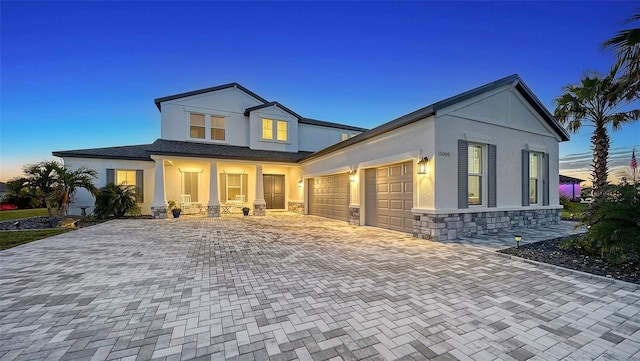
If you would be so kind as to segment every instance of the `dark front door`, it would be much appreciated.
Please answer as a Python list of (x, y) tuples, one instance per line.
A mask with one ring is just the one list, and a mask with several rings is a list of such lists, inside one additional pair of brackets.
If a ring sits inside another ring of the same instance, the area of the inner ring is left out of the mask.
[(263, 175), (264, 191), (264, 196), (266, 203), (266, 209), (284, 209), (285, 195), (284, 196), (285, 190), (284, 175), (268, 175)]

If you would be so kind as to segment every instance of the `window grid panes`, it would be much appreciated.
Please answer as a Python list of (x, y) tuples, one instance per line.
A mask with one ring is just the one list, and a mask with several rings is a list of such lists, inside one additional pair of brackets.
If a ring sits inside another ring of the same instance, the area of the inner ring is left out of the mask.
[(534, 204), (538, 203), (539, 197), (538, 185), (539, 177), (540, 153), (529, 153), (529, 203)]
[(136, 171), (134, 170), (116, 170), (116, 177), (115, 182), (117, 185), (132, 186), (136, 186)]
[(211, 139), (214, 140), (225, 140), (225, 118), (221, 117), (211, 116)]
[(277, 140), (282, 141), (286, 141), (288, 136), (287, 131), (287, 122), (278, 120), (277, 123)]
[(192, 138), (205, 139), (205, 116), (202, 114), (190, 113), (190, 137)]
[(482, 205), (482, 186), (483, 166), (482, 162), (483, 154), (483, 147), (480, 145), (470, 144), (468, 147), (468, 205)]
[(262, 122), (262, 135), (263, 139), (273, 139), (273, 120), (269, 119), (263, 119)]

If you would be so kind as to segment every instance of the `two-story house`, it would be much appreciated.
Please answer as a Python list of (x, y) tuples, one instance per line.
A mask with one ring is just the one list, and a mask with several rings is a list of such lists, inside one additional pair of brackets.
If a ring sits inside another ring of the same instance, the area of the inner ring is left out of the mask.
[[(229, 202), (240, 202), (252, 208), (255, 215), (265, 215), (266, 210), (285, 210), (343, 220), (355, 225), (368, 225), (406, 232), (422, 238), (440, 240), (460, 236), (486, 233), (516, 226), (532, 226), (559, 222), (558, 193), (550, 191), (558, 184), (558, 143), (569, 139), (567, 133), (516, 74), (461, 94), (440, 101), (369, 130), (357, 127), (304, 118), (283, 105), (265, 99), (236, 83), (158, 98), (154, 101), (161, 114), (161, 137), (151, 144), (54, 152), (70, 167), (83, 165), (97, 170), (100, 174), (98, 187), (109, 183), (136, 185), (143, 212), (158, 218), (166, 217), (167, 200), (186, 200), (205, 209), (208, 216), (221, 216)], [(80, 191), (70, 211), (79, 213), (78, 207), (94, 205), (92, 196)]]

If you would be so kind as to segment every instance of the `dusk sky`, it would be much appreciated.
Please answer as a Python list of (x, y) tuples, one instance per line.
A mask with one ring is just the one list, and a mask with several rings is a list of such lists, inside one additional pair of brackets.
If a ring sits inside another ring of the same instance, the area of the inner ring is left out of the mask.
[[(0, 6), (1, 40), (1, 71), (0, 182), (19, 175), (24, 164), (53, 159), (52, 151), (151, 143), (160, 136), (160, 113), (152, 101), (156, 98), (232, 82), (236, 82), (271, 101), (277, 101), (305, 117), (371, 128), (427, 105), (517, 72), (551, 112), (564, 85), (578, 82), (585, 70), (607, 71), (616, 59), (612, 52), (601, 50), (600, 44), (631, 24), (623, 24), (639, 6), (637, 2), (308, 2), (0, 2)], [(588, 127), (560, 145), (561, 173), (587, 179), (591, 158), (589, 139), (593, 128)], [(640, 121), (611, 134), (610, 167), (628, 166), (633, 146), (640, 159)]]

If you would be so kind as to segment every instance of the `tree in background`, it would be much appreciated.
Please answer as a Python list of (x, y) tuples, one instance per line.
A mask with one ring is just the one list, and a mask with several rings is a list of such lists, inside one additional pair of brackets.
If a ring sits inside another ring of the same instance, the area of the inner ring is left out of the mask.
[(40, 202), (35, 194), (30, 193), (28, 189), (23, 187), (25, 180), (24, 178), (14, 178), (6, 183), (8, 193), (2, 198), (1, 203), (6, 204), (13, 204), (20, 209), (35, 208), (39, 206)]

